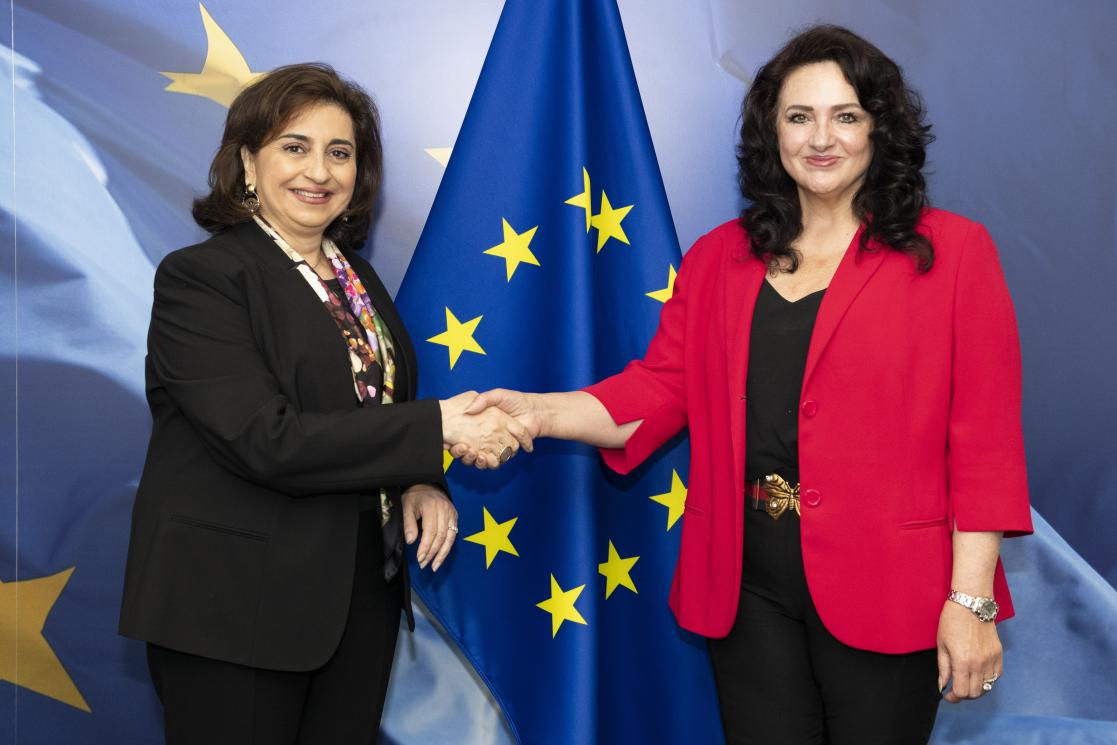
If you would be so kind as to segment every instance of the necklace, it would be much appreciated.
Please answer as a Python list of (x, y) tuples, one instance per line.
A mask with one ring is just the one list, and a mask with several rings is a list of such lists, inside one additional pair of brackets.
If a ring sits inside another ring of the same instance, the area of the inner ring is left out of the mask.
[[(319, 249), (319, 251), (313, 264), (307, 260), (307, 263), (314, 272), (321, 275), (319, 268), (326, 259)], [(331, 274), (332, 276), (332, 269)]]
[[(315, 259), (312, 264), (305, 256), (299, 255), (302, 259), (314, 272), (320, 276), (319, 268), (324, 260), (328, 262), (321, 248), (319, 248)], [(254, 214), (253, 218), (267, 227), (278, 236), (278, 232), (265, 217), (259, 214)], [(331, 266), (330, 279), (334, 277)]]

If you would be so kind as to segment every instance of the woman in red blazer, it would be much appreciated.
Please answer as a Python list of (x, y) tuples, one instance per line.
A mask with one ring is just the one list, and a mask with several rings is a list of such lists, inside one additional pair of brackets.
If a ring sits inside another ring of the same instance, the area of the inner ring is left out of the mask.
[(496, 405), (519, 417), (533, 433), (597, 444), (610, 468), (627, 473), (683, 428), (689, 426), (692, 458), (680, 553), (669, 602), (681, 626), (708, 637), (727, 738), (730, 743), (926, 743), (944, 686), (948, 702), (978, 697), (991, 690), (1002, 670), (1002, 651), (994, 622), (1014, 613), (998, 557), (1002, 535), (1031, 532), (1020, 418), (1021, 368), (1014, 314), (993, 243), (982, 225), (928, 206), (922, 169), (930, 136), (918, 97), (906, 87), (898, 67), (874, 46), (844, 29), (822, 25), (800, 34), (760, 70), (744, 102), (739, 160), (742, 195), (751, 203), (740, 218), (708, 233), (687, 253), (647, 354), (620, 373), (577, 393), (527, 394), (498, 390), (481, 395), (470, 410)]

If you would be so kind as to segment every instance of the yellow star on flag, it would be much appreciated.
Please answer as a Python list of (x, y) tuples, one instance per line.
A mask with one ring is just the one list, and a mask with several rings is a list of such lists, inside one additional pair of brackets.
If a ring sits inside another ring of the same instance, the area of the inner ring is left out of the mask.
[(466, 537), (466, 541), (479, 544), (485, 547), (486, 561), (486, 569), (490, 567), (498, 553), (502, 551), (518, 557), (518, 552), (510, 540), (509, 533), (519, 518), (514, 518), (499, 524), (492, 516), (487, 509), (483, 507), (484, 530)]
[(454, 458), (449, 450), (443, 450), (443, 465), (444, 475), (448, 470), (451, 465), (452, 465)]
[(575, 603), (585, 587), (584, 584), (567, 591), (562, 589), (553, 575), (550, 575), (551, 597), (537, 604), (537, 606), (551, 615), (552, 623), (552, 637), (554, 638), (564, 621), (569, 621), (586, 625), (586, 621), (575, 607)]
[(460, 322), (447, 306), (445, 309), (447, 330), (426, 340), (430, 342), (448, 347), (450, 370), (454, 367), (463, 351), (468, 351), (483, 355), (487, 354), (473, 336), (483, 316), (476, 317), (464, 323)]
[(0, 679), (36, 692), (89, 713), (91, 709), (75, 685), (42, 633), (47, 618), (73, 572), (72, 567), (52, 576), (35, 579), (0, 583)]
[(665, 304), (672, 296), (675, 282), (677, 277), (677, 273), (673, 265), (669, 265), (669, 269), (668, 282), (666, 288), (646, 293), (646, 296)]
[(510, 281), (519, 265), (523, 263), (540, 266), (539, 262), (530, 249), (530, 243), (539, 226), (532, 227), (520, 235), (515, 231), (506, 219), (502, 218), (503, 234), (503, 242), (484, 251), (483, 253), (506, 259), (507, 280)]
[(159, 73), (173, 81), (164, 89), (167, 91), (200, 96), (214, 101), (227, 108), (243, 88), (265, 73), (252, 72), (243, 56), (229, 37), (208, 12), (203, 4), (199, 3), (203, 23), (207, 37), (208, 47), (206, 58), (200, 73), (168, 72)]
[(591, 218), (591, 225), (598, 229), (597, 252), (600, 252), (610, 238), (614, 238), (626, 244), (630, 244), (621, 224), (634, 205), (630, 205), (623, 207), (613, 208), (609, 201), (606, 193), (602, 190), (600, 212)]
[(662, 494), (651, 496), (650, 499), (668, 508), (667, 523), (667, 531), (671, 529), (683, 514), (687, 494), (687, 490), (677, 472), (673, 468), (671, 488), (669, 492)]
[(584, 188), (582, 192), (565, 200), (564, 204), (582, 208), (585, 213), (585, 224), (587, 233), (590, 231), (592, 210), (590, 179), (587, 169), (583, 166), (583, 182)]
[(605, 576), (607, 581), (605, 596), (607, 600), (618, 586), (623, 586), (638, 594), (637, 590), (631, 578), (630, 573), (639, 556), (621, 558), (612, 541), (608, 542), (608, 561), (599, 564), (599, 574)]

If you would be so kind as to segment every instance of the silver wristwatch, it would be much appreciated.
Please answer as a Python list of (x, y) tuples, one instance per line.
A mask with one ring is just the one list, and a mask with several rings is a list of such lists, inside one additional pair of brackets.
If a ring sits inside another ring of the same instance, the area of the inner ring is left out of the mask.
[(982, 622), (994, 622), (1000, 607), (993, 597), (982, 597), (972, 596), (952, 589), (948, 597), (949, 600), (959, 604), (968, 609)]

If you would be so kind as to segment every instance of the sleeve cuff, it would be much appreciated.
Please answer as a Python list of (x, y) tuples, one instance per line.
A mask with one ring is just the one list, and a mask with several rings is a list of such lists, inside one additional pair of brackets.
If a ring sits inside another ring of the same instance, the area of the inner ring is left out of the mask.
[(678, 410), (668, 406), (663, 406), (648, 412), (646, 400), (641, 407), (637, 407), (631, 385), (626, 385), (621, 376), (614, 376), (601, 382), (581, 389), (600, 400), (616, 424), (620, 425), (640, 419), (644, 419), (628, 439), (623, 448), (598, 448), (603, 460), (610, 469), (621, 474), (628, 474), (685, 426), (685, 418)]

